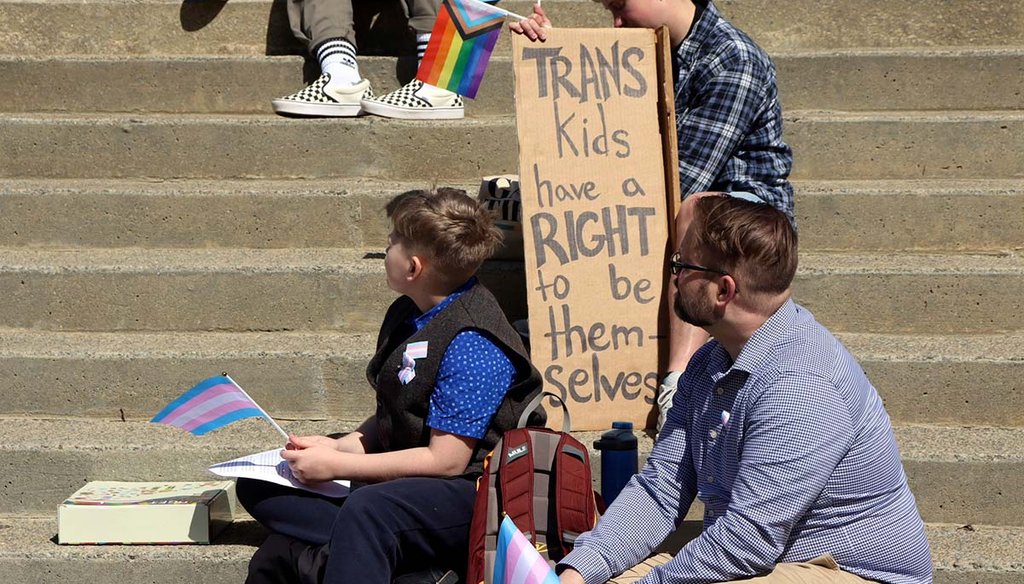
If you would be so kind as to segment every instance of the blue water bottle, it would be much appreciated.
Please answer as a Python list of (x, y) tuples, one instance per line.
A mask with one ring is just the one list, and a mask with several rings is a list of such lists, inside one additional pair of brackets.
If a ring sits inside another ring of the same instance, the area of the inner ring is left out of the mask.
[(633, 433), (633, 423), (617, 421), (612, 423), (612, 429), (604, 433), (599, 440), (594, 441), (594, 449), (601, 451), (601, 491), (605, 504), (609, 505), (638, 470), (637, 440)]

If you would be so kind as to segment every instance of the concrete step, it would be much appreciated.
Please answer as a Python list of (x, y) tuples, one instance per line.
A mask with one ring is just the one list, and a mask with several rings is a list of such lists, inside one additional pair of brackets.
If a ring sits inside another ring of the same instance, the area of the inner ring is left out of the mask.
[[(172, 248), (219, 247), (237, 248), (380, 247), (389, 229), (382, 208), (393, 195), (410, 189), (430, 187), (426, 183), (350, 179), (311, 181), (258, 180), (252, 181), (31, 180), (4, 180), (0, 187), (0, 247), (61, 248)], [(1021, 218), (1024, 214), (1024, 180), (910, 180), (906, 181), (800, 181), (795, 184), (797, 217), (803, 251), (992, 251), (1022, 249)], [(448, 184), (476, 193), (478, 182), (457, 181)]]
[[(11, 115), (0, 119), (0, 178), (373, 178), (390, 180), (465, 181), (487, 174), (514, 172), (518, 168), (512, 115), (442, 122), (389, 120), (380, 118), (295, 120), (269, 116), (157, 115), (41, 115)], [(798, 154), (792, 178), (802, 180), (955, 179), (1024, 179), (1024, 167), (1019, 154), (1024, 151), (1024, 112), (883, 112), (848, 114), (790, 110), (786, 122), (786, 139)]]
[[(801, 267), (794, 285), (794, 298), (813, 312), (819, 320), (831, 329), (840, 332), (907, 333), (936, 334), (979, 333), (1021, 330), (1024, 320), (1011, 315), (1024, 303), (1024, 296), (1017, 294), (1017, 281), (1024, 273), (1024, 258), (1015, 253), (985, 255), (923, 254), (833, 254), (804, 253), (800, 260)], [(998, 300), (988, 298), (987, 286), (1015, 285), (1014, 292), (1001, 293)], [(1006, 309), (990, 310), (985, 304), (1002, 305)]]
[[(192, 437), (175, 428), (140, 422), (62, 419), (45, 420), (5, 417), (0, 418), (0, 432), (6, 479), (0, 485), (0, 513), (28, 512), (41, 514), (53, 509), (69, 494), (89, 480), (197, 480), (211, 476), (205, 469), (211, 464), (248, 453), (281, 446), (281, 438), (265, 421), (247, 420), (202, 437)], [(925, 521), (1001, 525), (1024, 527), (1024, 504), (1017, 491), (1024, 468), (1024, 428), (1000, 428), (921, 426), (896, 426), (896, 432), (908, 478)], [(302, 433), (321, 433), (352, 429), (355, 424), (336, 422), (285, 422), (287, 430)], [(639, 440), (642, 459), (649, 452), (653, 442), (645, 435)], [(601, 432), (580, 432), (577, 437), (589, 445)], [(598, 470), (599, 458), (595, 453), (593, 463)]]
[[(346, 249), (266, 250), (146, 250), (130, 249), (46, 250), (0, 249), (0, 288), (9, 291), (0, 308), (0, 328), (64, 331), (220, 331), (224, 332), (305, 331), (373, 332), (393, 294), (386, 289), (381, 252)], [(969, 254), (839, 254), (804, 252), (793, 295), (826, 325), (838, 332), (948, 334), (1024, 331), (1024, 258), (1017, 253)], [(481, 274), (513, 319), (525, 314), (525, 285), (522, 262), (489, 262)]]
[(8, 314), (1, 318), (9, 327), (57, 330), (240, 331), (308, 330), (329, 329), (355, 332), (376, 330), (380, 317), (394, 295), (388, 291), (383, 273), (383, 254), (349, 249), (269, 250), (189, 250), (175, 251), (126, 249), (38, 252), (5, 251), (0, 275), (7, 297)]
[(442, 122), (421, 122), (366, 118), (358, 119), (285, 119), (269, 114), (265, 116), (168, 116), (164, 115), (116, 116), (9, 116), (0, 121), (0, 178), (374, 178), (392, 180), (451, 181), (514, 171), (518, 167), (513, 117), (505, 116)]
[[(43, 420), (3, 416), (0, 420), (0, 435), (10, 442), (3, 448), (5, 479), (0, 485), (0, 513), (24, 512), (41, 513), (55, 509), (66, 496), (92, 480), (160, 481), (169, 480), (209, 480), (215, 476), (205, 470), (212, 464), (283, 445), (283, 438), (264, 420), (248, 419), (235, 423), (229, 428), (198, 437), (172, 427), (136, 421), (122, 422), (80, 418)], [(358, 422), (292, 422), (282, 421), (287, 431), (303, 435), (350, 431), (358, 427)], [(16, 446), (14, 440), (23, 441)]]
[[(0, 22), (6, 23), (5, 34), (0, 34), (0, 54), (43, 55), (235, 54), (240, 55), (291, 54), (301, 51), (289, 32), (284, 1), (209, 2), (173, 2), (164, 0), (133, 2), (114, 0), (71, 2), (56, 0), (7, 1), (0, 3)], [(856, 4), (797, 0), (781, 4), (764, 0), (725, 0), (718, 3), (720, 10), (770, 51), (875, 47), (980, 46), (1003, 46), (1024, 45), (1024, 6), (997, 0), (982, 0), (968, 4), (947, 2), (939, 6), (925, 0), (910, 0), (896, 4), (882, 0), (865, 0)], [(608, 27), (611, 19), (601, 6), (586, 0), (549, 0), (543, 6), (558, 27)], [(364, 49), (402, 50), (379, 35), (361, 38)], [(508, 0), (501, 6), (523, 15), (530, 13), (531, 0)], [(498, 51), (507, 52), (508, 34), (503, 32)]]
[[(315, 333), (44, 333), (8, 330), (0, 333), (0, 410), (7, 415), (88, 417), (103, 420), (145, 421), (198, 380), (228, 371), (272, 415), (283, 420), (332, 420), (357, 423), (373, 413), (375, 404), (363, 373), (376, 341), (375, 334)], [(844, 333), (838, 336), (858, 359), (883, 398), (891, 418), (901, 424), (986, 425), (1012, 427), (1024, 427), (1024, 332), (1010, 334), (957, 336)]]
[(910, 49), (823, 51), (808, 53), (779, 52), (772, 55), (777, 67), (781, 99), (784, 109), (869, 110), (1024, 110), (1024, 47), (991, 49)]
[[(247, 562), (267, 532), (250, 519), (236, 521), (209, 546), (58, 546), (51, 539), (57, 531), (55, 515), (0, 515), (0, 571), (8, 584), (62, 584), (73, 581), (112, 582), (145, 582), (153, 584), (175, 584), (192, 581), (199, 572), (206, 584), (233, 584), (244, 580)], [(926, 526), (934, 563), (936, 584), (1018, 584), (1024, 577), (1024, 530), (1012, 527), (932, 523)], [(699, 522), (689, 522), (688, 528), (699, 531)]]
[[(264, 0), (224, 3), (178, 3), (161, 0), (128, 3), (117, 0), (88, 1), (84, 4), (71, 4), (58, 0), (0, 2), (0, 20), (11, 24), (8, 29), (19, 31), (18, 35), (0, 35), (0, 54), (68, 55), (73, 54), (111, 55), (168, 55), (172, 54), (265, 55), (300, 54), (304, 50), (290, 32), (285, 2)], [(384, 8), (384, 17), (368, 22), (356, 14), (357, 41), (363, 54), (415, 54), (415, 44), (402, 17), (396, 18)], [(608, 27), (612, 20), (601, 6), (584, 0), (549, 0), (544, 10), (562, 27)], [(533, 3), (521, 0), (505, 1), (501, 7), (525, 15), (530, 13)], [(503, 31), (495, 51), (507, 55), (511, 46), (509, 32)], [(49, 29), (40, 25), (38, 18), (51, 18), (54, 27)], [(124, 24), (111, 31), (110, 21)], [(369, 13), (373, 8), (356, 7)]]
[[(431, 187), (427, 182), (392, 182), (352, 179), (324, 180), (218, 181), (214, 180), (158, 181), (118, 180), (26, 180), (4, 180), (0, 187), (0, 247), (64, 248), (107, 247), (178, 248), (384, 248), (389, 227), (383, 207), (391, 197), (406, 190)], [(480, 184), (457, 184), (475, 194)]]
[[(11, 81), (0, 86), (0, 109), (10, 112), (33, 112), (268, 113), (272, 98), (293, 93), (304, 85), (302, 60), (298, 57), (137, 57), (0, 57), (0, 77)], [(925, 50), (919, 49), (871, 50), (822, 53), (776, 53), (774, 57), (778, 67), (782, 101), (786, 109), (863, 110), (1024, 110), (1024, 47), (1007, 49)], [(503, 114), (514, 110), (512, 65), (509, 57), (494, 57), (477, 99), (468, 101), (467, 116)], [(398, 87), (397, 61), (387, 57), (366, 57), (361, 60), (361, 71), (379, 94)], [(52, 91), (52, 87), (75, 87), (74, 91)]]
[[(9, 291), (0, 319), (10, 318), (5, 328), (80, 331), (279, 331), (342, 330), (349, 333), (377, 332), (384, 311), (396, 295), (387, 288), (381, 251), (318, 248), (302, 250), (158, 250), (0, 251), (0, 286)], [(489, 286), (512, 319), (525, 317), (525, 285), (522, 262), (488, 261), (479, 273), (482, 281)]]
[(895, 251), (904, 250), (980, 250), (1021, 249), (1024, 243), (1021, 233), (1021, 219), (1024, 215), (1024, 182), (979, 179), (975, 180), (939, 180), (795, 181), (796, 208), (801, 250)]
[(90, 417), (109, 420), (147, 421), (174, 398), (202, 379), (226, 371), (275, 418), (283, 420), (332, 420), (359, 423), (374, 412), (375, 402), (365, 377), (365, 368), (374, 351), (377, 333), (34, 333), (23, 331), (4, 331), (0, 338), (0, 411), (10, 415)]
[(938, 113), (888, 112), (841, 114), (830, 112), (791, 112), (786, 119), (785, 138), (796, 154), (792, 177), (799, 180), (920, 179), (940, 178), (953, 179), (1000, 179), (1024, 177), (1024, 167), (1013, 153), (1024, 152), (1024, 112), (944, 112)]

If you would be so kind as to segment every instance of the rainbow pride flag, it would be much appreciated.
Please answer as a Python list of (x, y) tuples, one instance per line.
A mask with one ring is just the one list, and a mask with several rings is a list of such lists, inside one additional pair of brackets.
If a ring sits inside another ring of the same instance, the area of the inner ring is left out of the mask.
[(499, 527), (493, 576), (490, 582), (494, 584), (559, 584), (559, 578), (551, 567), (514, 523), (507, 514)]
[(229, 377), (225, 375), (209, 378), (199, 383), (167, 406), (154, 417), (151, 422), (175, 426), (198, 436), (245, 418), (258, 417), (265, 417), (277, 426), (254, 401), (250, 396)]
[(417, 79), (425, 83), (451, 91), (468, 98), (475, 98), (492, 52), (499, 36), (504, 22), (505, 12), (479, 0), (444, 0), (432, 30), (431, 36), (417, 74)]

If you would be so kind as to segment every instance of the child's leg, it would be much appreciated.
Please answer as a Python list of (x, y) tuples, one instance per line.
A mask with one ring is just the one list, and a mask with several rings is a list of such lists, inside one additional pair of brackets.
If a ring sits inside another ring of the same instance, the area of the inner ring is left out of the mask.
[[(287, 2), (287, 10), (289, 21), (293, 35), (307, 46), (307, 50), (314, 51), (321, 44), (330, 39), (343, 39), (354, 46), (356, 41), (353, 20), (352, 0), (299, 0)], [(315, 57), (315, 53), (310, 53)]]
[(326, 560), (325, 546), (315, 546), (281, 534), (273, 533), (259, 547), (250, 561), (245, 584), (305, 584), (322, 581), (322, 569)]
[(241, 478), (237, 482), (236, 489), (238, 500), (254, 519), (272, 531), (314, 544), (324, 544), (329, 540), (332, 528), (341, 506), (345, 499), (331, 499), (306, 491), (257, 480)]
[(430, 34), (433, 28), (441, 2), (441, 0), (405, 0), (404, 6), (409, 23), (409, 27), (413, 29), (416, 34)]
[(330, 552), (323, 584), (342, 584), (354, 582), (391, 582), (396, 575), (435, 567), (464, 573), (467, 560), (469, 532), (475, 497), (475, 481), (465, 479), (405, 478), (367, 486), (353, 492), (340, 509), (331, 535)]

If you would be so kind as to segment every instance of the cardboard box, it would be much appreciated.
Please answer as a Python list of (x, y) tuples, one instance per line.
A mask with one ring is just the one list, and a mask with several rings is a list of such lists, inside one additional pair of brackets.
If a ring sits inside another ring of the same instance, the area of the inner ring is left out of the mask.
[(63, 544), (167, 544), (196, 543), (207, 544), (232, 521), (235, 504), (234, 481), (192, 482), (129, 482), (95, 481), (89, 483), (66, 500), (58, 508), (58, 543)]

